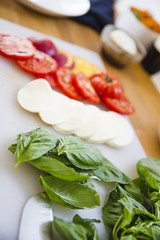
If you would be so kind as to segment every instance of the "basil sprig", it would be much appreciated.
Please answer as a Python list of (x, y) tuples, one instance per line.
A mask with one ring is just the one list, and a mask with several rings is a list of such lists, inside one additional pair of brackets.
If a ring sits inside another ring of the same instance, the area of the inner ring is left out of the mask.
[[(65, 207), (76, 209), (94, 208), (100, 206), (100, 199), (91, 177), (95, 177), (100, 181), (107, 183), (114, 182), (115, 184), (114, 188), (109, 191), (104, 205), (102, 209), (102, 215), (103, 221), (110, 233), (110, 239), (115, 240), (160, 240), (160, 160), (149, 158), (140, 160), (137, 164), (137, 170), (139, 177), (133, 180), (128, 177), (117, 168), (107, 159), (103, 155), (96, 147), (76, 137), (71, 136), (63, 137), (59, 139), (51, 132), (43, 128), (38, 128), (27, 133), (23, 133), (19, 134), (15, 142), (8, 149), (16, 156), (17, 160), (16, 167), (23, 162), (27, 162), (38, 169), (45, 173), (44, 176), (40, 176), (40, 181), (50, 199), (55, 202), (60, 204)], [(86, 220), (76, 216), (71, 223), (66, 222), (61, 219), (55, 218), (54, 223), (55, 227), (61, 236), (65, 239), (75, 239), (79, 240), (84, 239), (89, 239), (98, 240), (98, 235), (93, 223), (98, 220)]]

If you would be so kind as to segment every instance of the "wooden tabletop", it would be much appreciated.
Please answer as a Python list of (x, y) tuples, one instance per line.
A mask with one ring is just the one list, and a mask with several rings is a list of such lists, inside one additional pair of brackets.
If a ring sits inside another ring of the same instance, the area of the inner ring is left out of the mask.
[[(127, 68), (123, 69), (118, 69), (109, 64), (106, 60), (102, 57), (105, 64), (106, 68), (119, 78), (122, 83), (124, 87), (126, 96), (128, 97), (133, 104), (136, 110), (134, 114), (130, 116), (130, 120), (148, 157), (151, 157), (160, 159), (160, 143), (158, 139), (158, 126), (160, 123), (160, 96), (151, 81), (149, 76), (143, 69), (140, 64), (133, 65)], [(0, 0), (0, 18), (2, 18), (49, 35), (75, 44), (92, 50), (96, 52), (101, 55), (100, 35), (89, 27), (79, 24), (67, 18), (57, 18), (44, 15), (27, 8), (20, 4), (15, 0)]]

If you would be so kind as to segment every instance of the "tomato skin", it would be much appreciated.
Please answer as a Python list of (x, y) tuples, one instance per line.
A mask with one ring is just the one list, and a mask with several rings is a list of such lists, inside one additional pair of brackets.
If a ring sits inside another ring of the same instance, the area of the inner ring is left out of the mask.
[(111, 110), (117, 112), (121, 114), (124, 114), (129, 115), (135, 112), (135, 109), (134, 108), (128, 99), (124, 96), (123, 96), (119, 99), (107, 97), (108, 96), (103, 96), (103, 98), (102, 99), (106, 106)]
[(26, 60), (18, 60), (17, 62), (20, 67), (25, 71), (33, 74), (37, 74), (44, 75), (53, 72), (57, 69), (57, 64), (55, 60), (48, 55), (38, 50), (36, 50), (35, 53), (32, 58), (30, 58)]
[(109, 83), (105, 90), (104, 89), (103, 96), (107, 96), (107, 97), (120, 99), (124, 93), (124, 92), (123, 88), (121, 84), (117, 82), (111, 82), (113, 83)]
[(100, 76), (96, 75), (93, 75), (95, 76), (91, 77), (91, 82), (94, 88), (100, 97), (101, 96), (102, 96), (105, 89), (106, 89), (107, 85), (108, 84), (104, 81), (103, 80), (101, 76), (99, 75)]
[(65, 68), (58, 68), (55, 72), (55, 79), (58, 84), (58, 85), (64, 94), (68, 96), (68, 97), (76, 100), (80, 100), (84, 99), (82, 97), (77, 91), (73, 84), (74, 76), (73, 72), (69, 69)]
[(103, 72), (93, 75), (90, 79), (93, 86), (99, 95), (100, 96), (104, 95), (113, 98), (120, 98), (122, 96), (123, 92), (123, 88), (118, 79), (109, 72), (107, 71), (108, 72)]
[(0, 54), (4, 56), (5, 57), (17, 60), (23, 60), (31, 58), (34, 54), (36, 49), (35, 48), (29, 40), (17, 36), (13, 36), (2, 34), (0, 34)]
[(73, 82), (76, 89), (79, 93), (81, 95), (86, 99), (92, 102), (96, 103), (100, 103), (101, 100), (97, 93), (93, 87), (89, 79), (84, 73), (80, 72), (81, 73), (76, 74), (74, 78), (74, 81)]

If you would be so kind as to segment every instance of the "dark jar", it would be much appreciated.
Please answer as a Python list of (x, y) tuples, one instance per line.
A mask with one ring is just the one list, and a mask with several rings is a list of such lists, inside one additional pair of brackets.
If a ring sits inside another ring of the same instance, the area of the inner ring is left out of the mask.
[(150, 46), (148, 49), (146, 57), (145, 57), (141, 63), (144, 68), (149, 74), (153, 74), (159, 71), (160, 71), (160, 35)]

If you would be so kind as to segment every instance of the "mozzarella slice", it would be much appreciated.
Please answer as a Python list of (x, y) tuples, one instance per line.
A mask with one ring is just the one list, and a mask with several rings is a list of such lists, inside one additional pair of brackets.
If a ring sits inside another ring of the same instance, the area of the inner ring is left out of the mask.
[(46, 123), (51, 125), (58, 124), (65, 122), (70, 116), (72, 112), (73, 105), (71, 100), (63, 95), (55, 91), (52, 91), (52, 96), (50, 104), (49, 104), (48, 108), (43, 111), (40, 111), (39, 114), (40, 118)]
[(129, 123), (126, 119), (121, 119), (119, 123), (119, 130), (114, 138), (106, 141), (106, 144), (112, 147), (117, 148), (121, 148), (126, 146), (131, 143), (134, 137), (134, 133), (133, 129)]
[(136, 55), (137, 53), (137, 49), (135, 40), (132, 38), (125, 32), (121, 30), (115, 30), (111, 32), (110, 35), (111, 40), (118, 46), (126, 52), (132, 55)]
[(114, 112), (110, 111), (108, 112), (104, 111), (100, 111), (99, 117), (99, 121), (95, 131), (93, 135), (86, 140), (93, 143), (104, 143), (108, 140), (114, 138), (116, 135), (118, 130), (118, 126), (117, 125), (119, 121), (118, 119), (119, 115), (120, 114), (115, 114)]
[(98, 125), (99, 121), (99, 114), (100, 110), (95, 106), (91, 105), (86, 105), (86, 112), (85, 117), (83, 123), (79, 128), (74, 131), (74, 134), (79, 137), (82, 138), (88, 138), (93, 135)]
[(48, 82), (44, 79), (38, 79), (30, 82), (18, 91), (17, 99), (19, 104), (26, 110), (30, 111), (31, 112), (37, 113), (37, 112), (45, 110), (50, 104), (51, 102), (51, 88)]
[(86, 108), (84, 104), (80, 102), (76, 101), (73, 100), (72, 107), (72, 113), (68, 119), (64, 122), (60, 124), (55, 124), (57, 125), (53, 126), (55, 130), (56, 130), (61, 133), (68, 134), (73, 133), (76, 129), (80, 127), (84, 120), (86, 112)]

